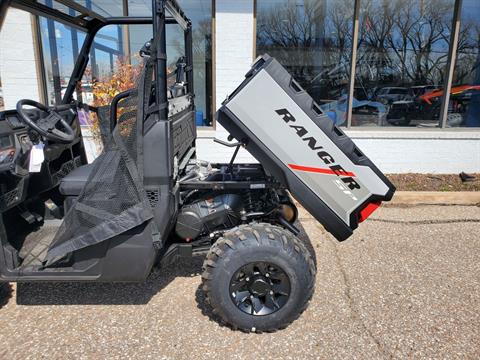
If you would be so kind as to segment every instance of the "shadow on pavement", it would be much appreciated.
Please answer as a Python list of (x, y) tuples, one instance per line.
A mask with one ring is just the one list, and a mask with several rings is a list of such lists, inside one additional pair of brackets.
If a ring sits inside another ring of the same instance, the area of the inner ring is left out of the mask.
[[(16, 300), (18, 305), (140, 305), (147, 304), (153, 296), (170, 284), (176, 277), (188, 277), (200, 275), (204, 258), (203, 256), (196, 256), (191, 259), (183, 259), (164, 268), (155, 268), (145, 282), (141, 283), (101, 283), (79, 282), (57, 282), (17, 283)], [(299, 237), (305, 244), (316, 262), (314, 250), (301, 224), (297, 222), (296, 226), (301, 230)], [(210, 316), (200, 284), (196, 296), (198, 307), (208, 316)], [(10, 290), (7, 300), (12, 295)]]
[(145, 282), (141, 283), (99, 283), (77, 282), (54, 282), (32, 283), (17, 283), (17, 304), (22, 305), (140, 305), (147, 304), (154, 295), (166, 287), (177, 277), (189, 277), (200, 274), (203, 261), (203, 257), (198, 256), (188, 260), (182, 260), (177, 263), (164, 268), (155, 268)]
[(8, 283), (0, 283), (0, 308), (1, 308), (8, 303), (9, 300), (12, 296), (13, 291), (12, 290), (12, 286)]

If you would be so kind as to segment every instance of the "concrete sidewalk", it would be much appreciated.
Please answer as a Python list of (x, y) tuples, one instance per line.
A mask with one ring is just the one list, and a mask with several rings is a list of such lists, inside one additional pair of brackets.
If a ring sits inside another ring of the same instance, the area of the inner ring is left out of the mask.
[(209, 317), (210, 313), (204, 302), (203, 293), (199, 291), (201, 258), (184, 267), (178, 266), (154, 273), (145, 284), (21, 284), (13, 287), (13, 296), (0, 311), (0, 359), (44, 358), (74, 358), (97, 359), (104, 358), (201, 359), (264, 359), (277, 358), (294, 359), (317, 358), (331, 359), (440, 358), (480, 358), (480, 208), (475, 206), (417, 206), (409, 208), (381, 208), (359, 228), (351, 239), (340, 244), (326, 233), (308, 214), (301, 212), (301, 221), (316, 251), (318, 271), (315, 295), (308, 309), (300, 318), (286, 329), (272, 334), (244, 334), (219, 325)]
[(387, 203), (387, 206), (410, 205), (480, 205), (480, 192), (468, 191), (450, 191), (446, 192), (432, 191), (397, 191), (394, 196), (391, 202)]

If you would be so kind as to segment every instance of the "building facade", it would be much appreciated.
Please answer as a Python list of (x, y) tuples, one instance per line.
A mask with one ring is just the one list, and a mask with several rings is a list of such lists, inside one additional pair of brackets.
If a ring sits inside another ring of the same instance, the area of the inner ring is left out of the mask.
[[(215, 161), (227, 161), (232, 151), (212, 142), (213, 137), (226, 138), (226, 132), (215, 122), (214, 113), (221, 103), (239, 84), (255, 58), (266, 53), (278, 59), (338, 126), (342, 126), (364, 152), (387, 173), (410, 172), (435, 173), (480, 172), (480, 3), (476, 0), (177, 0), (187, 14), (192, 19), (194, 31), (194, 63), (199, 157)], [(80, 31), (41, 17), (33, 17), (19, 10), (10, 10), (0, 37), (0, 76), (5, 107), (12, 108), (20, 97), (29, 97), (53, 104), (60, 100), (84, 35)], [(143, 25), (129, 26), (108, 26), (98, 34), (87, 73), (77, 94), (85, 102), (94, 101), (91, 87), (93, 82), (121, 78), (134, 72), (138, 62), (137, 52), (151, 36), (151, 28)], [(105, 16), (148, 16), (151, 11), (151, 0), (84, 0), (84, 5)], [(167, 32), (169, 66), (173, 68), (182, 53), (180, 34), (173, 26)], [(51, 7), (63, 6), (52, 0), (40, 0), (44, 4)], [(237, 161), (255, 161), (244, 151)]]

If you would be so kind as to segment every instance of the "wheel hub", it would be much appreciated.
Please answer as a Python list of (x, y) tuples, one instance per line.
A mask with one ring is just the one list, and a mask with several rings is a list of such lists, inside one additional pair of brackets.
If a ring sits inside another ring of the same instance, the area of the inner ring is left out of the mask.
[(264, 296), (268, 293), (270, 292), (272, 285), (266, 281), (268, 281), (268, 279), (263, 277), (264, 276), (258, 276), (248, 287), (248, 288), (251, 294), (255, 296)]
[(253, 262), (245, 265), (238, 269), (232, 278), (230, 284), (230, 293), (233, 303), (242, 311), (248, 314), (256, 316), (261, 315), (268, 315), (278, 310), (284, 306), (288, 300), (290, 295), (290, 282), (288, 277), (284, 271), (279, 266), (265, 262)]

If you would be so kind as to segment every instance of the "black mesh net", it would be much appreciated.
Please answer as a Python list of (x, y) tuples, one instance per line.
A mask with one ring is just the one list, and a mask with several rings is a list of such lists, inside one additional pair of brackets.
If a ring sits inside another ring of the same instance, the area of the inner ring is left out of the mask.
[(110, 139), (112, 131), (111, 127), (110, 118), (110, 106), (107, 105), (105, 106), (98, 107), (96, 115), (97, 115), (97, 120), (99, 132), (101, 143), (104, 149)]
[(104, 152), (94, 162), (92, 171), (82, 192), (76, 202), (68, 212), (47, 253), (46, 260), (51, 263), (69, 253), (104, 241), (142, 224), (153, 217), (152, 211), (143, 186), (143, 145), (142, 140), (144, 113), (147, 107), (152, 81), (153, 67), (151, 63), (147, 63), (139, 80), (138, 88), (131, 91), (129, 95), (118, 103), (117, 112), (118, 117), (117, 125), (104, 144)]

